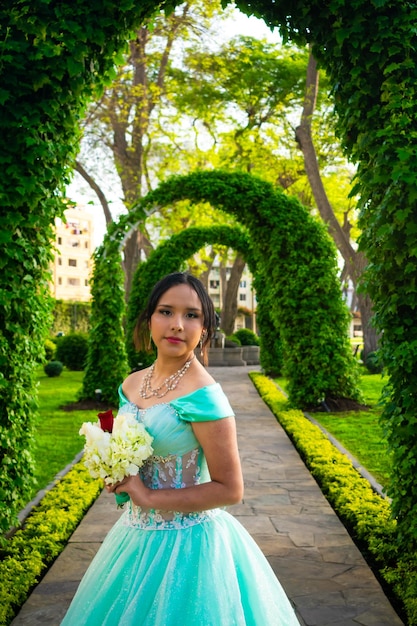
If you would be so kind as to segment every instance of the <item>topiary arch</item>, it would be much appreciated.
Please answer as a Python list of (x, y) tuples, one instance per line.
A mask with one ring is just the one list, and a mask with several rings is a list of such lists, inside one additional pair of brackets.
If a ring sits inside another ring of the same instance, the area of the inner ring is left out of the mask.
[[(218, 171), (206, 171), (169, 179), (143, 199), (136, 210), (124, 219), (104, 241), (103, 248), (96, 257), (97, 275), (105, 281), (107, 290), (116, 293), (114, 264), (120, 263), (119, 241), (125, 236), (127, 227), (136, 224), (148, 207), (168, 205), (186, 199), (196, 202), (209, 202), (215, 207), (234, 215), (250, 234), (250, 247), (241, 233), (239, 240), (234, 229), (195, 229), (190, 234), (182, 233), (156, 250), (145, 265), (139, 267), (134, 280), (133, 303), (129, 305), (128, 329), (132, 326), (152, 285), (167, 272), (177, 270), (187, 258), (216, 236), (218, 243), (230, 244), (245, 254), (255, 276), (255, 285), (260, 305), (265, 301), (269, 304), (268, 316), (275, 334), (282, 339), (290, 400), (297, 406), (312, 407), (336, 398), (356, 398), (358, 394), (356, 383), (356, 363), (353, 357), (348, 336), (349, 313), (342, 300), (337, 276), (336, 251), (324, 225), (310, 216), (309, 212), (296, 200), (275, 189), (268, 183), (247, 174)], [(106, 372), (98, 370), (98, 365), (104, 357), (96, 352), (104, 349), (108, 356), (117, 320), (109, 320), (109, 313), (101, 301), (93, 306), (94, 315), (106, 317), (106, 322), (112, 333), (112, 337), (92, 335), (92, 353), (95, 357), (89, 359), (83, 393), (88, 394), (100, 383), (101, 389), (107, 391)], [(94, 289), (101, 292), (95, 278)], [(266, 351), (269, 347), (264, 344), (260, 347)], [(265, 316), (261, 316), (261, 323), (265, 323)]]
[[(2, 255), (0, 261), (0, 456), (0, 527), (6, 530), (31, 487), (30, 451), (36, 408), (36, 372), (48, 327), (48, 274), (51, 246), (51, 225), (63, 210), (57, 192), (67, 180), (77, 147), (79, 121), (87, 101), (104, 80), (111, 77), (116, 59), (131, 31), (156, 11), (178, 5), (180, 0), (59, 0), (10, 0), (0, 5), (0, 74), (1, 134), (0, 159), (3, 175), (0, 182)], [(417, 4), (410, 0), (331, 0), (236, 0), (242, 10), (278, 27), (283, 35), (303, 45), (311, 41), (316, 58), (326, 70), (333, 87), (340, 136), (349, 155), (359, 164), (357, 192), (361, 194), (363, 246), (369, 261), (367, 289), (374, 302), (378, 330), (383, 331), (381, 349), (391, 385), (390, 400), (384, 412), (395, 467), (389, 492), (399, 523), (401, 540), (409, 551), (417, 547), (417, 483), (414, 476), (417, 463), (417, 345), (415, 260), (417, 256), (417, 175), (415, 165), (417, 146)]]

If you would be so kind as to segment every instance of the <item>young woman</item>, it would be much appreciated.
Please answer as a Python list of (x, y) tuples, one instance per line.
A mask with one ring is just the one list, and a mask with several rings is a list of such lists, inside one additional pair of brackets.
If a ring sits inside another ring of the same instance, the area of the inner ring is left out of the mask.
[(279, 582), (259, 548), (241, 525), (223, 507), (240, 502), (243, 495), (243, 482), (237, 445), (233, 410), (222, 390), (195, 356), (195, 348), (200, 349), (205, 364), (207, 348), (215, 330), (215, 314), (213, 305), (200, 281), (186, 273), (173, 273), (157, 283), (136, 326), (136, 345), (141, 348), (152, 340), (157, 350), (157, 358), (151, 367), (130, 374), (119, 389), (121, 412), (134, 413), (152, 435), (154, 452), (137, 476), (130, 476), (107, 489), (117, 494), (126, 493), (131, 497), (127, 509), (109, 533), (83, 579), (62, 624), (68, 626), (295, 626), (299, 623)]

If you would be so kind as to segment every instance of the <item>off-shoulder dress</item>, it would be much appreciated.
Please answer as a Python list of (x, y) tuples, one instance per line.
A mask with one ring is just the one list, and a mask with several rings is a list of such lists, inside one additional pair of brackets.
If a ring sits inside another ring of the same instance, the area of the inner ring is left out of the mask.
[[(125, 511), (110, 531), (88, 569), (61, 624), (68, 626), (298, 626), (299, 622), (285, 593), (264, 555), (244, 528), (233, 516), (221, 508), (191, 513), (142, 510), (129, 501)], [(233, 415), (233, 411), (219, 384), (214, 383), (166, 403), (162, 402), (143, 410), (127, 400), (120, 387), (120, 412), (132, 414), (143, 423), (153, 437), (154, 454), (141, 469), (141, 476), (145, 484), (152, 489), (177, 489), (209, 481), (210, 477), (204, 454), (190, 426), (194, 422), (218, 420)]]

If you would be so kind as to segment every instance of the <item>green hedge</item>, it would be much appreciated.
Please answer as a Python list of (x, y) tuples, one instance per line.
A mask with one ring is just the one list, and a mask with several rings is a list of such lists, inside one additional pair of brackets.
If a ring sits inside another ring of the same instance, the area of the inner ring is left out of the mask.
[(402, 605), (407, 616), (409, 626), (417, 626), (417, 555), (411, 553), (403, 554), (397, 550), (397, 525), (391, 514), (391, 507), (389, 501), (374, 492), (369, 482), (360, 475), (347, 457), (332, 444), (317, 426), (313, 425), (300, 410), (288, 410), (285, 398), (272, 381), (260, 373), (254, 372), (250, 376), (261, 397), (270, 408), (291, 439), (306, 465), (320, 486), (321, 490), (344, 523), (355, 541), (378, 575), (383, 584), (391, 589), (393, 597)]
[(102, 481), (93, 480), (82, 463), (77, 463), (44, 497), (28, 518), (22, 529), (17, 530), (1, 551), (0, 572), (0, 626), (7, 626), (27, 598), (31, 591), (54, 560), (62, 551), (82, 518), (101, 492), (103, 485)]
[(71, 333), (83, 333), (88, 334), (90, 328), (91, 302), (73, 302), (58, 300), (56, 300), (53, 309), (53, 324), (51, 330), (51, 334), (55, 336), (59, 333), (63, 333), (67, 335)]
[(57, 347), (55, 355), (56, 360), (61, 361), (69, 370), (76, 371), (80, 371), (84, 370), (86, 362), (88, 350), (88, 337), (82, 333), (72, 333), (57, 339)]

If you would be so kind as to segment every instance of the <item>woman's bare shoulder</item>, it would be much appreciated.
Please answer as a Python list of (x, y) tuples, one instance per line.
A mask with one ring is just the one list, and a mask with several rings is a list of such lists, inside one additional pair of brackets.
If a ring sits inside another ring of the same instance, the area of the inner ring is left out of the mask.
[[(191, 373), (191, 375), (187, 381), (187, 386), (192, 390), (198, 389), (215, 383), (216, 381), (206, 369), (197, 361)], [(186, 377), (183, 378), (186, 379)]]
[(124, 393), (132, 389), (137, 389), (139, 385), (140, 385), (142, 381), (144, 376), (149, 369), (148, 367), (144, 369), (135, 371), (130, 373), (122, 383), (122, 389)]

